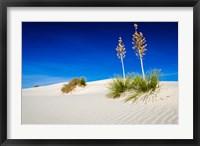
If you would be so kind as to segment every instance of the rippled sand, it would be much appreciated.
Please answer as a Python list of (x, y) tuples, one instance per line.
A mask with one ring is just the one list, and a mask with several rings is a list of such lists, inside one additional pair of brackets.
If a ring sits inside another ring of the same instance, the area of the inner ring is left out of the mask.
[(23, 89), (22, 92), (22, 124), (89, 124), (93, 125), (106, 124), (173, 124), (178, 124), (178, 82), (161, 82), (161, 86), (157, 96), (153, 96), (146, 101), (147, 102), (138, 100), (138, 103), (124, 102), (124, 98), (116, 99), (110, 99), (106, 97), (108, 91), (107, 86), (108, 80), (100, 80), (102, 81), (89, 82), (85, 88), (79, 88), (74, 92), (70, 94), (63, 94), (59, 91), (64, 83), (56, 84), (48, 86), (39, 87), (35, 88)]

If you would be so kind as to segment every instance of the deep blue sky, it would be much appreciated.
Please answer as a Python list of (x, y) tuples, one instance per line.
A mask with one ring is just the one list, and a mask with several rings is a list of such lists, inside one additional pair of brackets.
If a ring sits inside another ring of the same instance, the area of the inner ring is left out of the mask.
[[(85, 77), (89, 81), (99, 80), (113, 77), (116, 74), (122, 74), (121, 62), (116, 55), (116, 47), (118, 43), (118, 38), (121, 36), (126, 48), (126, 56), (124, 59), (125, 69), (126, 73), (131, 72), (136, 72), (141, 73), (140, 60), (135, 56), (135, 52), (132, 48), (132, 35), (135, 31), (133, 26), (135, 22), (22, 22), (22, 78), (23, 88), (31, 87), (35, 85), (45, 85), (67, 81), (74, 77)], [(143, 60), (145, 71), (156, 68), (162, 70), (161, 80), (174, 81), (178, 80), (178, 22), (136, 22), (138, 25), (138, 31), (141, 31), (146, 39), (148, 45), (146, 54)]]

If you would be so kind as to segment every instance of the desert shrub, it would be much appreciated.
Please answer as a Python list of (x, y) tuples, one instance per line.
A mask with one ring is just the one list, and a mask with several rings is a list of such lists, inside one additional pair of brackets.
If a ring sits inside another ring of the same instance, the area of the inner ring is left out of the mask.
[(152, 71), (148, 72), (146, 79), (147, 77), (148, 85), (150, 90), (155, 91), (156, 87), (159, 86), (159, 77), (161, 70), (153, 69), (155, 70), (150, 70)]
[(81, 77), (83, 78), (80, 78), (80, 85), (82, 86), (86, 86), (86, 82), (85, 78)]
[(39, 85), (35, 85), (32, 87), (41, 87)]
[(128, 97), (125, 101), (133, 100), (134, 101), (138, 98), (145, 93), (146, 94), (150, 93), (150, 94), (155, 91), (158, 86), (159, 88), (159, 78), (160, 70), (155, 70), (151, 70), (151, 71), (147, 73), (146, 74), (145, 80), (141, 75), (137, 74), (128, 74), (124, 82), (123, 78), (121, 78), (119, 77), (114, 79), (109, 83), (109, 87), (108, 88), (110, 92), (106, 95), (111, 98), (115, 98), (120, 97), (122, 93), (127, 92), (129, 92)]
[(130, 89), (131, 89), (131, 87), (133, 83), (133, 81), (132, 76), (127, 76), (127, 78), (125, 80), (122, 78), (118, 76), (119, 77), (114, 78), (109, 84), (108, 89), (111, 91), (106, 95), (111, 98), (116, 98), (121, 96), (121, 94)]
[[(135, 76), (134, 79), (132, 88), (131, 93), (125, 101), (133, 100), (131, 101), (135, 102), (139, 97), (143, 96), (144, 100), (146, 98), (147, 100), (148, 96), (149, 96), (153, 94), (153, 91), (154, 93), (157, 87), (158, 89), (159, 85), (159, 80), (160, 70), (158, 70), (154, 69), (156, 70), (151, 70), (151, 71), (147, 73), (145, 78), (145, 80), (142, 76), (138, 75)], [(145, 96), (142, 95), (146, 94), (145, 95)]]
[(80, 81), (80, 79), (78, 78), (73, 78), (68, 84), (72, 86), (79, 85)]
[(137, 74), (134, 78), (133, 87), (133, 89), (139, 92), (142, 92), (155, 91), (155, 90), (158, 85), (159, 81), (159, 77), (160, 71), (158, 70), (153, 70), (147, 73), (146, 74), (145, 80), (142, 76), (138, 75)]
[(64, 93), (68, 93), (74, 89), (75, 88), (71, 86), (71, 88), (68, 84), (64, 84), (62, 88), (61, 89), (62, 92)]
[(68, 93), (72, 91), (78, 86), (86, 86), (86, 82), (85, 78), (74, 78), (67, 84), (63, 85), (63, 88), (62, 86), (61, 90), (63, 93)]

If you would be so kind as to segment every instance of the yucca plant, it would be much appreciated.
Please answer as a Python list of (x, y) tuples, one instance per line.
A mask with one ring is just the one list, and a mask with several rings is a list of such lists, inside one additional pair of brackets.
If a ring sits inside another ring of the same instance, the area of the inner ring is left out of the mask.
[(133, 100), (131, 101), (135, 102), (139, 97), (144, 96), (143, 100), (144, 99), (148, 99), (149, 96), (154, 94), (156, 89), (159, 87), (159, 78), (160, 70), (155, 69), (148, 72), (147, 72), (145, 80), (141, 75), (133, 73), (126, 75), (126, 79), (125, 80), (121, 77), (119, 77), (119, 76), (115, 78), (110, 82), (108, 87), (109, 91), (109, 92), (107, 95), (107, 97), (112, 98), (118, 98), (122, 96), (124, 92), (124, 95), (128, 98), (125, 98), (125, 101)]
[(120, 37), (119, 36), (118, 45), (116, 49), (117, 51), (117, 55), (121, 62), (122, 66), (123, 75), (124, 81), (126, 77), (125, 76), (125, 72), (123, 59), (124, 59), (126, 53), (125, 49), (126, 50), (122, 41), (122, 38)]
[(147, 74), (145, 79), (139, 75), (134, 76), (134, 81), (133, 81), (131, 93), (125, 101), (133, 100), (131, 101), (135, 102), (139, 97), (144, 96), (143, 99), (144, 101), (144, 99), (148, 99), (148, 97), (154, 93), (157, 88), (159, 88), (159, 80), (160, 70), (155, 69), (150, 71)]
[(138, 26), (137, 24), (134, 24), (135, 29), (135, 33), (133, 35), (132, 42), (133, 46), (134, 44), (133, 49), (136, 50), (136, 57), (137, 55), (140, 59), (141, 68), (142, 72), (143, 79), (145, 79), (145, 76), (143, 64), (143, 56), (145, 55), (145, 51), (147, 51), (146, 46), (147, 46), (146, 41), (146, 40), (143, 35), (141, 31), (140, 33), (137, 32)]
[(112, 98), (117, 98), (121, 96), (121, 94), (129, 90), (131, 90), (132, 86), (134, 80), (133, 80), (132, 76), (128, 75), (125, 80), (123, 78), (119, 77), (119, 76), (113, 79), (109, 84), (108, 88), (110, 92), (107, 95), (107, 97)]

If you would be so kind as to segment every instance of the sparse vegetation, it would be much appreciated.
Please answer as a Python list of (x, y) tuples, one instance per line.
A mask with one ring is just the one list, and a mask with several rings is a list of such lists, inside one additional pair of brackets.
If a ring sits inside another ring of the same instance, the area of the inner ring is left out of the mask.
[(154, 94), (154, 93), (159, 86), (159, 78), (160, 70), (155, 69), (145, 74), (143, 64), (143, 58), (147, 50), (147, 46), (145, 37), (144, 37), (142, 32), (138, 32), (138, 25), (134, 23), (135, 31), (132, 40), (133, 48), (136, 52), (135, 51), (136, 56), (138, 56), (140, 60), (141, 69), (142, 71), (142, 75), (136, 74), (131, 74), (127, 75), (127, 78), (125, 75), (123, 59), (125, 56), (125, 48), (122, 42), (122, 40), (120, 36), (118, 45), (116, 49), (118, 53), (117, 54), (118, 58), (122, 59), (121, 60), (123, 73), (123, 78), (121, 77), (117, 77), (112, 80), (113, 81), (109, 83), (109, 87), (108, 87), (110, 91), (107, 95), (108, 97), (113, 98), (118, 98), (124, 94), (128, 97), (125, 101), (133, 100), (133, 102), (137, 100), (139, 97), (143, 96), (147, 99), (150, 94)]
[(123, 92), (124, 94), (128, 93), (127, 96), (128, 96), (125, 101), (127, 101), (132, 100), (133, 102), (137, 100), (138, 98), (144, 94), (146, 94), (146, 99), (148, 96), (148, 94), (152, 94), (159, 86), (159, 78), (160, 70), (153, 70), (149, 72), (146, 75), (145, 80), (142, 75), (136, 74), (129, 74), (124, 82), (123, 78), (118, 77), (114, 79), (113, 80), (109, 85), (109, 87), (110, 93), (106, 95), (110, 98), (119, 98), (122, 94)]
[(86, 86), (86, 82), (85, 78), (80, 78), (79, 82), (80, 80), (80, 85), (82, 86)]
[(132, 89), (130, 93), (126, 99), (125, 101), (130, 101), (131, 99), (134, 103), (138, 98), (143, 97), (143, 100), (147, 99), (150, 95), (153, 95), (156, 90), (159, 86), (159, 78), (160, 70), (153, 70), (149, 72), (146, 75), (145, 79), (141, 76), (140, 75), (136, 75), (134, 78)]
[(132, 85), (134, 80), (133, 80), (131, 75), (127, 75), (126, 79), (124, 80), (123, 78), (119, 77), (114, 78), (112, 81), (112, 82), (109, 83), (109, 87), (108, 87), (110, 91), (110, 93), (106, 95), (111, 98), (116, 98), (120, 97), (122, 93), (126, 92), (127, 90), (131, 89)]
[(39, 85), (35, 85), (32, 87), (41, 87)]
[(85, 78), (74, 78), (67, 84), (63, 85), (63, 88), (62, 86), (61, 91), (64, 93), (68, 93), (74, 90), (77, 86), (82, 87), (86, 86), (86, 82)]

